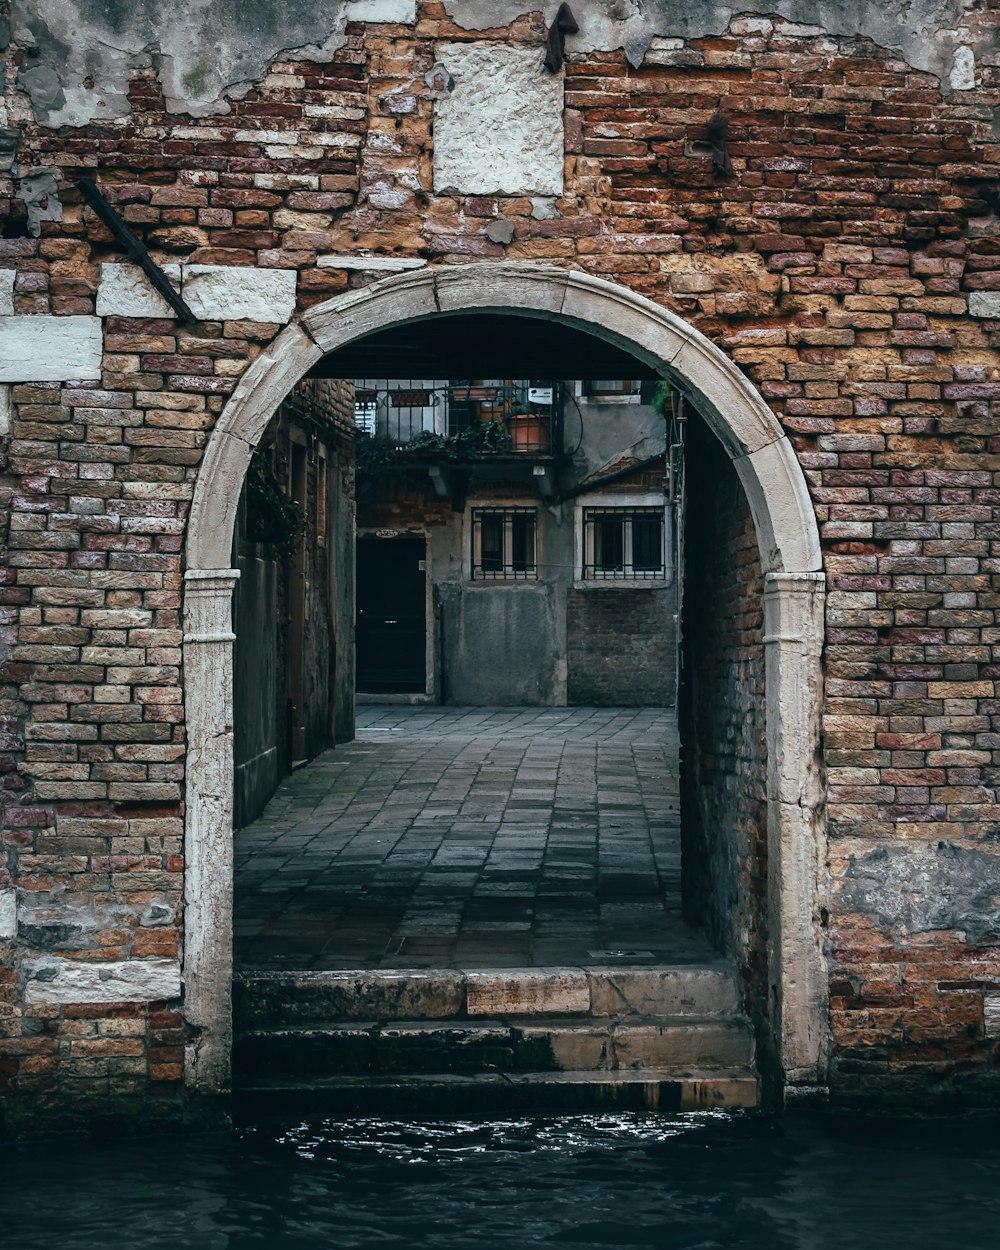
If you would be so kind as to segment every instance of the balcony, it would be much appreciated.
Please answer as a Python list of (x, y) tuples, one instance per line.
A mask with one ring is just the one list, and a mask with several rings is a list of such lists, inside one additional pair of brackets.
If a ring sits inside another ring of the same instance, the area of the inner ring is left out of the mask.
[(529, 456), (535, 462), (556, 459), (562, 450), (562, 391), (561, 383), (531, 381), (423, 383), (393, 381), (377, 387), (360, 380), (355, 390), (355, 421), (359, 430), (371, 440), (376, 459), (393, 468), (405, 468), (407, 464), (507, 462), (512, 464)]

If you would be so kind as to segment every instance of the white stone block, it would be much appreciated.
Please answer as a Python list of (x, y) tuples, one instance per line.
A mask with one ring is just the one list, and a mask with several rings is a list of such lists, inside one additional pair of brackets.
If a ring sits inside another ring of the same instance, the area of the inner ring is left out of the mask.
[(101, 376), (102, 330), (100, 317), (92, 316), (21, 315), (17, 316), (0, 316), (0, 382), (98, 380)]
[(179, 961), (156, 959), (98, 963), (84, 963), (52, 955), (30, 961), (27, 967), (26, 1000), (28, 1005), (67, 1003), (138, 1002), (173, 999), (180, 996), (181, 976)]
[(0, 939), (9, 939), (16, 936), (17, 921), (16, 910), (16, 891), (11, 888), (0, 891)]
[(11, 391), (9, 385), (5, 384), (0, 384), (0, 436), (4, 436), (8, 434), (10, 430), (11, 414)]
[(13, 290), (15, 278), (15, 271), (11, 269), (0, 269), (0, 315), (13, 315)]
[(346, 0), (346, 21), (357, 21), (398, 24), (413, 24), (416, 20), (416, 0)]
[(557, 196), (563, 192), (563, 77), (543, 71), (541, 49), (508, 48), (493, 43), (441, 44), (435, 48), (436, 60), (444, 65), (455, 82), (451, 94), (434, 102), (434, 192), (450, 194)]
[[(285, 324), (294, 312), (297, 275), (295, 270), (261, 269), (250, 266), (183, 265), (169, 264), (162, 267), (164, 272), (196, 317), (205, 320), (229, 320), (238, 319)], [(176, 313), (156, 291), (139, 266), (126, 264), (103, 264), (96, 308), (99, 316), (176, 317)]]
[(953, 90), (970, 90), (975, 88), (975, 56), (972, 48), (965, 46), (959, 46), (955, 51), (952, 67), (949, 78), (949, 83)]
[(428, 262), (422, 258), (387, 256), (342, 255), (327, 254), (317, 256), (317, 267), (376, 272), (399, 272), (425, 266)]
[(994, 319), (1000, 319), (1000, 291), (978, 291), (968, 293), (968, 307), (970, 315), (976, 317)]
[[(116, 316), (146, 318), (171, 318), (177, 316), (168, 303), (153, 287), (140, 267), (134, 264), (102, 263), (96, 306), (98, 316)], [(180, 290), (180, 266), (176, 264), (162, 266), (174, 289)]]
[(991, 1039), (1000, 1038), (1000, 993), (986, 992), (984, 996), (984, 1024), (986, 1037)]
[(205, 320), (246, 320), (269, 323), (285, 323), (291, 318), (295, 307), (297, 274), (295, 270), (263, 269), (247, 266), (219, 266), (192, 264), (183, 266), (182, 295), (194, 315)]

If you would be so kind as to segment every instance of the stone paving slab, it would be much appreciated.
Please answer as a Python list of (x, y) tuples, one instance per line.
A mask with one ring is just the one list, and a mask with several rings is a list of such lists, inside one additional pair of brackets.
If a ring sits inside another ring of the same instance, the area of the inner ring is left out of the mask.
[(235, 835), (236, 879), (235, 924), (237, 965), (243, 968), (517, 968), (561, 965), (660, 964), (712, 953), (681, 921), (677, 728), (672, 710), (587, 708), (471, 709), (372, 705), (359, 708), (356, 741), (328, 751), (287, 779), (257, 821)]

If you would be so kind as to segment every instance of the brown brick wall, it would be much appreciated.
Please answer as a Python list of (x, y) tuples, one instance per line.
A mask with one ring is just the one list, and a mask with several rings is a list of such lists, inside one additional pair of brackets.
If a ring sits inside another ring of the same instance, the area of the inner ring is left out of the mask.
[(719, 949), (736, 955), (748, 1007), (759, 1025), (765, 1019), (767, 996), (767, 818), (764, 783), (766, 766), (762, 575), (755, 533), (745, 495), (722, 447), (699, 419), (690, 419), (686, 452), (685, 579), (683, 599), (681, 680), (679, 703), (681, 738), (682, 881), (686, 919), (707, 932)]
[(675, 678), (676, 672), (674, 614), (675, 602), (672, 589), (589, 588), (567, 590), (567, 632), (568, 700), (570, 704), (605, 706), (672, 706), (675, 700)]
[[(100, 262), (122, 257), (71, 185), (80, 171), (94, 176), (159, 259), (296, 268), (300, 308), (369, 279), (314, 265), (318, 253), (376, 249), (451, 264), (476, 258), (549, 261), (620, 281), (686, 318), (719, 345), (760, 389), (794, 443), (819, 515), (828, 577), (826, 743), (833, 894), (830, 913), (835, 1087), (843, 1094), (995, 1073), (998, 1042), (985, 1034), (984, 997), (1000, 987), (996, 907), (974, 882), (997, 881), (998, 741), (996, 586), (1000, 375), (995, 351), (1000, 321), (969, 315), (969, 295), (1000, 291), (998, 225), (977, 190), (1000, 176), (992, 119), (1000, 102), (997, 57), (979, 56), (977, 90), (943, 93), (939, 81), (866, 40), (812, 34), (781, 21), (742, 23), (635, 70), (620, 53), (571, 54), (566, 81), (566, 189), (554, 218), (537, 221), (527, 198), (432, 195), (432, 103), (421, 95), (435, 40), (472, 37), (423, 3), (417, 29), (355, 26), (331, 64), (281, 62), (224, 116), (199, 118), (166, 113), (152, 70), (136, 74), (129, 121), (54, 133), (32, 122), (8, 72), (9, 115), (22, 129), (21, 164), (59, 163), (64, 219), (27, 238), (11, 180), (0, 179), (0, 264), (16, 269), (15, 313), (93, 313)], [(278, 327), (230, 320), (185, 330), (171, 319), (105, 320), (105, 370), (99, 384), (14, 386), (14, 424), (0, 491), (8, 519), (2, 575), (4, 817), (0, 870), (30, 901), (54, 889), (94, 921), (57, 939), (60, 950), (84, 962), (176, 944), (179, 920), (148, 926), (149, 899), (180, 908), (183, 733), (180, 639), (181, 556), (188, 499), (209, 430), (243, 370)], [(68, 1042), (51, 1050), (54, 1066), (35, 1066), (35, 1022), (22, 1014), (20, 974), (4, 974), (0, 1082), (32, 1096), (42, 1083), (90, 1081), (103, 1092), (178, 1073), (175, 1060), (125, 1075), (79, 1073)], [(721, 179), (686, 148), (720, 107), (729, 114), (734, 175)], [(955, 908), (937, 908), (932, 886), (900, 901), (919, 866), (954, 885)], [(486, 36), (541, 47), (541, 23), (524, 20)], [(992, 0), (963, 19), (978, 31), (997, 26), (999, 10)], [(515, 226), (509, 246), (487, 240), (482, 231), (498, 215)], [(69, 1011), (60, 1009), (45, 1029), (70, 1029)], [(124, 1007), (121, 1018), (144, 1023), (146, 1007)], [(3, 54), (11, 72), (22, 52)]]

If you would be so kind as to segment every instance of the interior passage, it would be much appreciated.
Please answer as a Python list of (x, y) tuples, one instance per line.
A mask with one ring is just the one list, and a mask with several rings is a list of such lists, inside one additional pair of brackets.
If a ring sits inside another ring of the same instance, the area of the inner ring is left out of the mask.
[(236, 834), (236, 956), (239, 967), (309, 969), (545, 966), (682, 961), (704, 958), (709, 948), (681, 922), (677, 727), (673, 711), (644, 708), (459, 709), (423, 706), (368, 706), (359, 708), (356, 741), (327, 752), (285, 780), (259, 819)]

